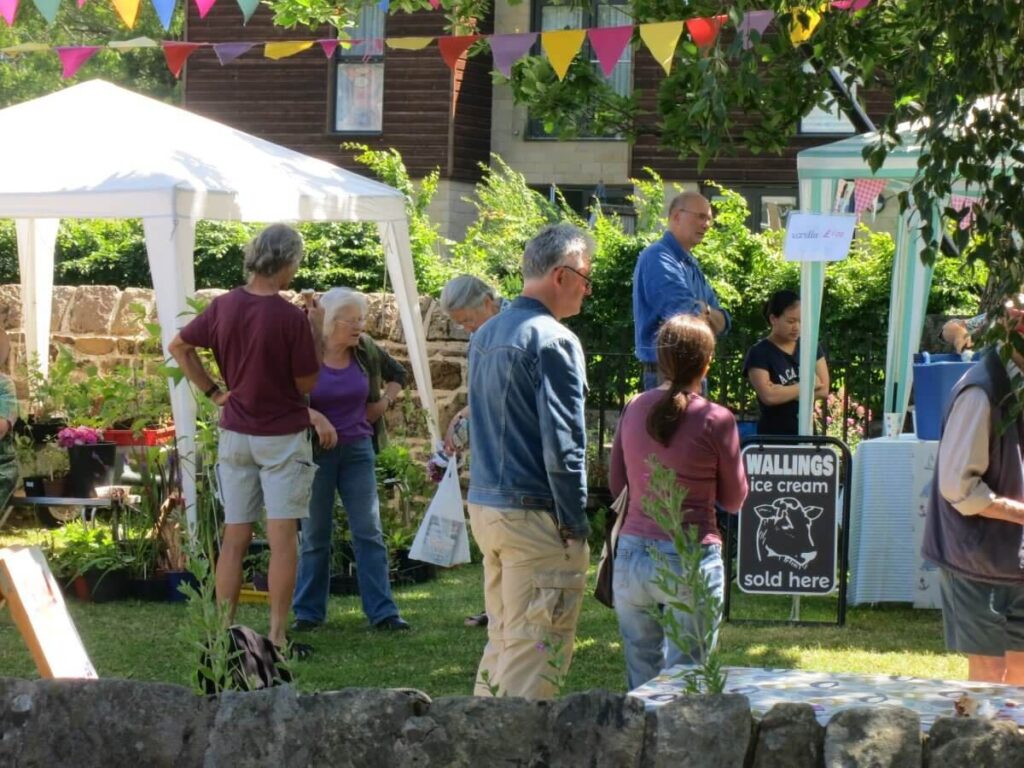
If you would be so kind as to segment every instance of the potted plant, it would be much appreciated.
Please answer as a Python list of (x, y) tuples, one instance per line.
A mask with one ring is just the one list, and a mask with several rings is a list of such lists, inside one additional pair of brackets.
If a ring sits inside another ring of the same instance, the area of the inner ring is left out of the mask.
[(79, 498), (90, 498), (96, 496), (96, 486), (108, 486), (112, 484), (116, 455), (116, 445), (103, 440), (103, 431), (88, 426), (64, 427), (58, 434), (58, 444), (67, 449), (70, 469), (68, 478), (67, 491), (71, 496)]
[(271, 552), (269, 546), (265, 541), (254, 541), (250, 543), (250, 548), (243, 562), (243, 570), (254, 588), (259, 591), (268, 591), (268, 578)]
[(409, 556), (410, 548), (415, 537), (415, 531), (400, 527), (391, 531), (386, 537), (391, 563), (391, 578), (394, 583), (401, 584), (421, 583), (435, 579), (437, 574), (436, 567), (432, 564), (410, 559)]
[(67, 525), (54, 535), (51, 558), (51, 566), (56, 576), (65, 583), (71, 582), (74, 595), (83, 601), (104, 602), (127, 597), (129, 589), (128, 568), (131, 563), (131, 555), (123, 551), (119, 543), (113, 539), (110, 529), (99, 526), (87, 526), (79, 520)]
[(351, 534), (347, 527), (336, 524), (333, 530), (331, 549), (331, 562), (330, 593), (337, 595), (355, 595), (359, 594), (358, 580), (354, 552), (351, 541)]

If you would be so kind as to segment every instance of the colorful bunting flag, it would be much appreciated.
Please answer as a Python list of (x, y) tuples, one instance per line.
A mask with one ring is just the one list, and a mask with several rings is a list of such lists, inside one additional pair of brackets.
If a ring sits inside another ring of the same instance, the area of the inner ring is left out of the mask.
[(73, 77), (80, 67), (100, 49), (100, 46), (83, 46), (81, 47), (55, 47), (54, 49), (57, 53), (62, 65), (62, 78), (67, 79)]
[(161, 23), (161, 25), (165, 30), (169, 30), (176, 2), (176, 0), (151, 0), (155, 12)]
[(685, 20), (686, 27), (691, 37), (700, 50), (711, 46), (717, 37), (722, 26), (729, 18), (725, 15), (718, 15), (710, 17), (701, 17)]
[(403, 50), (421, 50), (427, 47), (436, 38), (430, 37), (397, 37), (393, 38), (386, 38), (386, 46), (392, 49)]
[(532, 33), (492, 35), (488, 38), (495, 67), (501, 74), (507, 78), (511, 76), (511, 68), (514, 63), (524, 56), (536, 42), (537, 34)]
[(745, 14), (739, 28), (739, 32), (742, 38), (744, 50), (751, 48), (750, 32), (757, 32), (759, 36), (763, 36), (764, 32), (775, 16), (774, 12), (770, 10), (759, 10), (757, 11), (750, 11)]
[(235, 42), (231, 43), (220, 43), (212, 45), (214, 52), (222, 66), (235, 60), (255, 46), (256, 42)]
[(888, 182), (884, 179), (866, 179), (862, 178), (855, 180), (854, 189), (854, 214), (860, 214), (869, 208), (872, 208), (879, 195), (883, 192)]
[(683, 30), (683, 21), (643, 24), (639, 25), (640, 36), (657, 62), (661, 65), (667, 75), (670, 73), (676, 46)]
[(124, 41), (112, 41), (106, 46), (112, 49), (125, 50), (144, 48), (155, 48), (159, 45), (155, 41), (147, 37), (139, 37)]
[(77, 8), (81, 8), (85, 5), (86, 1), (87, 0), (77, 0)]
[(821, 15), (816, 9), (806, 8), (802, 8), (794, 9), (791, 13), (790, 39), (792, 44), (796, 46), (809, 40), (815, 30), (821, 21)]
[(441, 3), (440, 0), (429, 0), (431, 7), (435, 10), (439, 9), (441, 7)]
[(379, 0), (378, 5), (382, 12), (386, 14), (389, 9), (389, 0)]
[(255, 12), (259, 5), (260, 0), (236, 0), (243, 15), (243, 24), (247, 24)]
[(181, 70), (186, 60), (196, 49), (203, 46), (199, 43), (171, 42), (164, 41), (162, 47), (168, 68), (176, 79), (180, 76)]
[(333, 58), (335, 52), (338, 46), (339, 41), (336, 39), (322, 39), (317, 41), (324, 53), (326, 58), (329, 59)]
[(839, 10), (844, 10), (852, 12), (863, 9), (870, 4), (871, 0), (834, 0), (831, 4), (833, 7)]
[(52, 47), (45, 44), (39, 43), (22, 43), (12, 46), (10, 46), (0, 49), (0, 53), (15, 55), (20, 53), (41, 52), (50, 51)]
[(60, 0), (34, 0), (34, 4), (49, 25), (53, 23), (57, 14)]
[(959, 227), (961, 230), (969, 228), (973, 223), (975, 214), (974, 209), (974, 204), (978, 202), (978, 198), (958, 195), (951, 195), (950, 202), (950, 207), (959, 213), (966, 208), (968, 211), (964, 217), (960, 220)]
[(285, 41), (281, 42), (267, 42), (264, 46), (264, 56), (269, 59), (278, 60), (295, 55), (311, 48), (315, 42), (312, 41)]
[(610, 78), (623, 52), (631, 39), (633, 30), (632, 26), (619, 26), (615, 27), (593, 28), (588, 30), (588, 36), (592, 47), (597, 57), (605, 77)]
[(216, 0), (195, 0), (196, 7), (198, 8), (200, 18), (204, 19), (205, 17), (216, 2)]
[(478, 35), (464, 35), (462, 36), (446, 36), (438, 38), (438, 48), (443, 59), (450, 69), (454, 70), (459, 60), (472, 44), (481, 37)]
[(125, 25), (130, 29), (134, 28), (137, 19), (139, 7), (139, 0), (112, 0), (112, 4)]
[(6, 22), (8, 26), (13, 26), (17, 11), (19, 2), (19, 0), (0, 0), (0, 15)]
[(584, 29), (574, 30), (549, 31), (541, 33), (542, 48), (546, 54), (560, 81), (563, 80), (571, 63), (581, 48), (586, 34)]

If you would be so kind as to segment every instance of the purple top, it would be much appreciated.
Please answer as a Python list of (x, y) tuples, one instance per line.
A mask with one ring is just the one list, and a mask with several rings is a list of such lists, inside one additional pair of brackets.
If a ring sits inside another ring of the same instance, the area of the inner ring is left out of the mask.
[(657, 389), (643, 393), (630, 402), (619, 423), (611, 454), (609, 485), (613, 496), (617, 496), (629, 481), (629, 508), (621, 533), (654, 539), (668, 540), (672, 537), (643, 512), (642, 501), (647, 492), (649, 473), (646, 462), (653, 453), (663, 465), (676, 471), (680, 484), (688, 490), (683, 506), (685, 523), (698, 525), (701, 544), (722, 543), (715, 516), (715, 503), (734, 513), (740, 508), (747, 494), (747, 481), (740, 455), (740, 442), (734, 417), (730, 411), (697, 395), (692, 395), (683, 419), (667, 447), (656, 441), (647, 433), (646, 424), (649, 412), (666, 393)]
[(323, 364), (315, 387), (310, 395), (310, 404), (312, 408), (322, 413), (337, 431), (339, 443), (351, 443), (373, 436), (373, 429), (366, 416), (366, 409), (369, 392), (369, 381), (367, 375), (353, 357), (345, 368), (335, 368)]

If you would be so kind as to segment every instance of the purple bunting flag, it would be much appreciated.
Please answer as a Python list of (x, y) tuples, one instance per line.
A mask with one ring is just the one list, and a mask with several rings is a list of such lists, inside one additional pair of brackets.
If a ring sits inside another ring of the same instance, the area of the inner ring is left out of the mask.
[(743, 41), (743, 47), (745, 50), (750, 48), (751, 44), (750, 36), (752, 31), (757, 32), (759, 36), (763, 36), (764, 32), (775, 16), (774, 12), (770, 10), (759, 10), (757, 11), (750, 11), (746, 13), (739, 27), (739, 32)]
[(213, 49), (221, 65), (227, 64), (233, 61), (254, 47), (255, 43), (244, 42), (214, 43)]
[(588, 30), (588, 37), (606, 78), (610, 78), (625, 48), (629, 44), (633, 31), (633, 26), (619, 26), (615, 27), (593, 28)]
[(488, 39), (492, 52), (495, 68), (506, 77), (510, 77), (512, 65), (526, 54), (534, 44), (537, 37), (537, 33), (523, 33), (519, 34), (491, 35)]
[(338, 40), (335, 38), (331, 39), (321, 39), (316, 41), (322, 49), (327, 59), (331, 59), (333, 56), (338, 46)]

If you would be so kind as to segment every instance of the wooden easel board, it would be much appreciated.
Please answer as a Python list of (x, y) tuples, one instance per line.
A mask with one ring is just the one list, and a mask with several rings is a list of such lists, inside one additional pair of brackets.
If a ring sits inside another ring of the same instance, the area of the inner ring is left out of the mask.
[(5, 600), (14, 621), (29, 648), (41, 676), (45, 678), (67, 678), (96, 679), (98, 676), (86, 652), (76, 628), (67, 610), (59, 587), (41, 551), (37, 547), (14, 546), (0, 549), (0, 594)]

